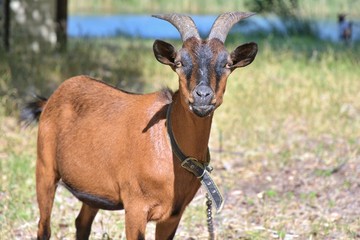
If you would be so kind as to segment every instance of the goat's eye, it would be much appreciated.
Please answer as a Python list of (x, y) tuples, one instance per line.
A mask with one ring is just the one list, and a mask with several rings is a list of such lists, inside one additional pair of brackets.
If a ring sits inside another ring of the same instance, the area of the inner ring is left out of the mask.
[(176, 63), (175, 61), (175, 66), (178, 68), (182, 67), (182, 65), (181, 61), (177, 61)]
[(225, 68), (230, 69), (232, 64), (230, 63), (226, 63), (224, 67)]

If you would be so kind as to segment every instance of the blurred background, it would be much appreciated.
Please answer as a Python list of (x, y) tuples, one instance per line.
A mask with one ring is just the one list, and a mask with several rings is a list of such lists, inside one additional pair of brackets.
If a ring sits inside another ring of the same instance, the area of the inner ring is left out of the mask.
[[(47, 97), (67, 78), (83, 74), (91, 76), (128, 91), (148, 93), (166, 86), (176, 90), (178, 84), (176, 74), (169, 68), (158, 63), (153, 56), (152, 45), (155, 39), (165, 40), (180, 48), (180, 35), (170, 23), (151, 17), (151, 14), (176, 12), (190, 15), (198, 26), (201, 36), (206, 38), (213, 22), (219, 14), (229, 11), (250, 11), (258, 14), (235, 25), (224, 43), (230, 52), (244, 42), (255, 41), (259, 46), (259, 52), (254, 62), (248, 67), (235, 71), (229, 78), (224, 103), (215, 114), (210, 144), (215, 178), (226, 199), (224, 211), (215, 216), (217, 234), (220, 239), (360, 239), (360, 202), (360, 78), (360, 1), (356, 0), (185, 0), (181, 1), (119, 0), (0, 0), (0, 235), (8, 239), (31, 239), (35, 237), (38, 212), (36, 204), (34, 172), (36, 153), (36, 126), (23, 129), (18, 122), (19, 109), (36, 95)], [(59, 188), (53, 212), (53, 235), (55, 239), (73, 239), (75, 217), (80, 206), (69, 193)], [(202, 197), (204, 193), (200, 191), (184, 216), (176, 239), (206, 239), (205, 208)], [(96, 219), (93, 229), (92, 239), (120, 239), (124, 237), (123, 214), (102, 212)], [(152, 239), (153, 227), (149, 226), (147, 236)]]

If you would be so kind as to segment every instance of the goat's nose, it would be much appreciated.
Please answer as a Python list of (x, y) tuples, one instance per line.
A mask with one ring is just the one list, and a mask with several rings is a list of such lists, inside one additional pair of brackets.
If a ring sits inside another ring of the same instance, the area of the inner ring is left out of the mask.
[(213, 97), (213, 92), (211, 88), (207, 86), (203, 85), (199, 85), (201, 86), (196, 87), (195, 91), (194, 98), (198, 100), (202, 103), (205, 104), (209, 104)]
[(211, 89), (207, 88), (209, 87), (204, 86), (200, 86), (200, 88), (199, 86), (197, 90), (196, 88), (196, 93), (199, 97), (203, 98), (209, 96), (211, 93)]

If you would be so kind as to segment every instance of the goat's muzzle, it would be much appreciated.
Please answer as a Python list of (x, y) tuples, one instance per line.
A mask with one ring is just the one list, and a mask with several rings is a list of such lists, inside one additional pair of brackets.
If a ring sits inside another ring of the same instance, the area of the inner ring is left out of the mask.
[(196, 86), (192, 92), (193, 101), (190, 104), (190, 108), (196, 115), (200, 117), (204, 117), (210, 115), (213, 111), (215, 108), (214, 102), (213, 97), (214, 99), (214, 93), (212, 89), (208, 86), (200, 84), (201, 85)]

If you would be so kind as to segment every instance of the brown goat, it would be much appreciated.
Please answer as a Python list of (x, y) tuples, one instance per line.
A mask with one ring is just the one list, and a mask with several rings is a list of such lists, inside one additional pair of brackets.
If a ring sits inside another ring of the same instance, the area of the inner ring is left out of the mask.
[(182, 167), (179, 160), (173, 152), (167, 132), (166, 112), (171, 104), (172, 131), (181, 150), (188, 156), (195, 158), (201, 163), (207, 161), (209, 135), (214, 111), (222, 102), (228, 76), (235, 69), (250, 64), (255, 58), (257, 51), (257, 43), (249, 43), (239, 46), (230, 55), (225, 49), (224, 42), (231, 27), (237, 22), (252, 15), (251, 13), (234, 12), (220, 15), (213, 25), (207, 40), (202, 40), (194, 23), (190, 17), (176, 14), (154, 16), (166, 20), (175, 26), (181, 34), (184, 46), (177, 52), (171, 44), (158, 40), (154, 42), (153, 48), (155, 56), (158, 61), (171, 67), (179, 75), (179, 90), (174, 93), (168, 90), (142, 95), (127, 93), (86, 76), (78, 76), (65, 81), (48, 100), (42, 99), (28, 106), (23, 117), (28, 120), (39, 118), (38, 142), (36, 172), (36, 187), (40, 216), (37, 239), (50, 239), (50, 219), (56, 187), (59, 182), (84, 203), (76, 220), (76, 239), (88, 239), (91, 231), (91, 225), (99, 209), (114, 210), (125, 209), (126, 239), (144, 239), (147, 221), (156, 221), (156, 239), (172, 239), (185, 209), (201, 186), (200, 181), (194, 174)]

